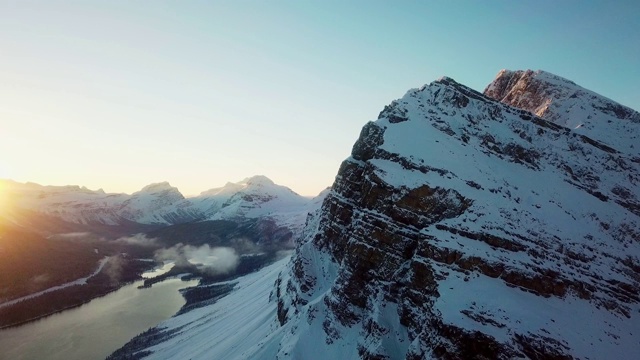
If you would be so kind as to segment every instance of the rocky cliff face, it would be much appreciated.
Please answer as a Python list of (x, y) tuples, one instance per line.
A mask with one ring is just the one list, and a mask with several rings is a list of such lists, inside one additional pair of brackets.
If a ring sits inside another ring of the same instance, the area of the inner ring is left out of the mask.
[[(640, 358), (640, 162), (633, 144), (640, 131), (638, 113), (546, 72), (501, 72), (483, 95), (446, 77), (413, 91), (384, 108), (377, 121), (365, 125), (349, 159), (345, 160), (321, 209), (308, 219), (304, 240), (293, 257), (290, 270), (277, 277), (275, 297), (278, 320), (292, 334), (277, 353), (283, 358), (294, 357), (314, 341), (324, 356), (344, 356), (370, 359), (401, 358), (416, 359), (503, 358), (559, 359), (582, 358)], [(575, 115), (576, 106), (589, 114), (583, 119)]]

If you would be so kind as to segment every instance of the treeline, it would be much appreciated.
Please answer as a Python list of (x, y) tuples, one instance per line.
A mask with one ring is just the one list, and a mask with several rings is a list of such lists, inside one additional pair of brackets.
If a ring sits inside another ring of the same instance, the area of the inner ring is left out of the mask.
[(181, 308), (176, 315), (179, 315), (188, 312), (197, 308), (203, 307), (214, 303), (219, 299), (231, 292), (237, 283), (227, 283), (225, 284), (213, 285), (201, 287), (201, 286), (189, 288), (182, 290), (182, 294), (186, 301), (186, 302)]
[(160, 343), (169, 338), (182, 329), (180, 328), (167, 330), (156, 327), (149, 329), (138, 335), (112, 354), (107, 357), (106, 360), (136, 360), (141, 359), (151, 354), (152, 352), (147, 350), (141, 351), (145, 349)]
[(102, 272), (89, 279), (86, 285), (76, 285), (44, 294), (40, 296), (19, 302), (13, 305), (0, 308), (0, 329), (11, 326), (19, 325), (26, 322), (50, 315), (63, 310), (81, 305), (93, 299), (104, 295), (119, 288), (123, 285), (139, 279), (142, 272), (149, 267), (149, 264), (134, 260), (123, 260), (118, 263), (118, 273), (109, 270), (109, 264), (106, 265)]

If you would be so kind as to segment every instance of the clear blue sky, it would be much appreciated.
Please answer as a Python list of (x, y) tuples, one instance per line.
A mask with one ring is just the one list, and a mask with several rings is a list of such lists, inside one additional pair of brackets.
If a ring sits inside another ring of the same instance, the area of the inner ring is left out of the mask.
[(186, 194), (193, 194), (256, 174), (262, 174), (305, 195), (314, 195), (331, 184), (341, 161), (347, 157), (361, 127), (387, 104), (411, 89), (447, 75), (481, 92), (500, 69), (541, 69), (553, 72), (633, 108), (640, 109), (640, 1), (241, 1), (228, 1), (0, 1), (0, 177), (55, 185), (76, 184), (112, 192), (132, 192), (151, 182), (168, 181)]

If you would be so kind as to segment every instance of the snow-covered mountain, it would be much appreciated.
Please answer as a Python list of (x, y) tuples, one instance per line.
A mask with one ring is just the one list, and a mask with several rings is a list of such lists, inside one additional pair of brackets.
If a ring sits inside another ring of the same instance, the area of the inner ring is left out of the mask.
[[(186, 216), (183, 215), (177, 218), (170, 218), (166, 216), (169, 212), (175, 213), (179, 210), (174, 205), (185, 199), (176, 187), (172, 187), (167, 181), (146, 186), (139, 191), (132, 194), (131, 197), (124, 201), (118, 210), (119, 215), (124, 218), (135, 222), (148, 224), (159, 223), (167, 223), (178, 222)], [(196, 212), (186, 215), (187, 220), (200, 215)]]
[[(290, 262), (282, 261), (240, 280), (231, 294), (216, 303), (169, 319), (146, 347), (136, 349), (154, 359), (180, 358), (273, 359), (454, 359), (475, 358), (508, 359), (639, 359), (640, 351), (640, 163), (629, 143), (640, 131), (637, 113), (552, 74), (527, 72), (502, 72), (484, 95), (446, 77), (408, 93), (384, 108), (377, 121), (366, 124), (349, 157), (343, 164), (320, 210), (309, 217), (298, 247)], [(538, 97), (519, 89), (520, 80), (505, 80), (508, 74), (525, 74), (535, 81)], [(574, 114), (577, 105), (587, 109), (585, 120)], [(540, 114), (550, 121), (530, 113), (545, 108)], [(504, 103), (523, 106), (525, 111)]]
[(224, 187), (211, 189), (194, 198), (188, 199), (195, 207), (201, 210), (206, 218), (212, 220), (267, 217), (271, 217), (280, 224), (289, 224), (300, 227), (304, 224), (304, 220), (307, 213), (307, 207), (311, 205), (310, 199), (301, 196), (284, 186), (278, 185), (264, 176), (255, 176), (236, 183), (227, 183)]
[(300, 196), (288, 188), (274, 183), (265, 176), (255, 176), (236, 183), (229, 183), (223, 187), (206, 191), (195, 197), (185, 198), (178, 189), (165, 182), (148, 185), (141, 190), (132, 194), (107, 194), (102, 190), (94, 191), (76, 186), (43, 186), (31, 183), (23, 184), (7, 180), (1, 180), (3, 189), (12, 198), (12, 206), (59, 218), (69, 223), (115, 225), (132, 222), (142, 224), (167, 225), (203, 220), (239, 220), (261, 218), (268, 218), (275, 221), (278, 225), (292, 227), (298, 230), (304, 225), (306, 215), (313, 203), (311, 199)]

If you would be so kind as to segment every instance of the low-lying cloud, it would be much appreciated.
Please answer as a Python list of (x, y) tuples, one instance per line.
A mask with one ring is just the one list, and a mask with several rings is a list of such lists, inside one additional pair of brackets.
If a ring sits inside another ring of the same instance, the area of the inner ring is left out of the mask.
[(122, 278), (124, 266), (126, 261), (121, 256), (117, 255), (115, 256), (111, 256), (106, 264), (103, 269), (102, 272), (108, 276), (112, 285), (118, 284)]
[(47, 282), (50, 278), (49, 274), (45, 273), (43, 274), (42, 274), (35, 276), (32, 278), (30, 279), (34, 282), (32, 283), (38, 284)]
[(84, 238), (88, 237), (92, 235), (90, 232), (71, 232), (67, 233), (63, 233), (52, 235), (51, 237), (59, 239), (73, 239)]
[(206, 244), (200, 247), (196, 247), (188, 245), (184, 245), (180, 243), (171, 248), (158, 250), (155, 254), (156, 260), (163, 261), (174, 261), (177, 266), (195, 265), (201, 271), (211, 275), (227, 274), (231, 272), (235, 271), (239, 261), (239, 257), (233, 248), (225, 247), (211, 247)]
[(134, 245), (148, 247), (156, 246), (157, 242), (155, 238), (149, 238), (144, 234), (139, 233), (132, 236), (117, 238), (119, 239), (113, 240), (117, 243), (125, 244), (130, 245)]

